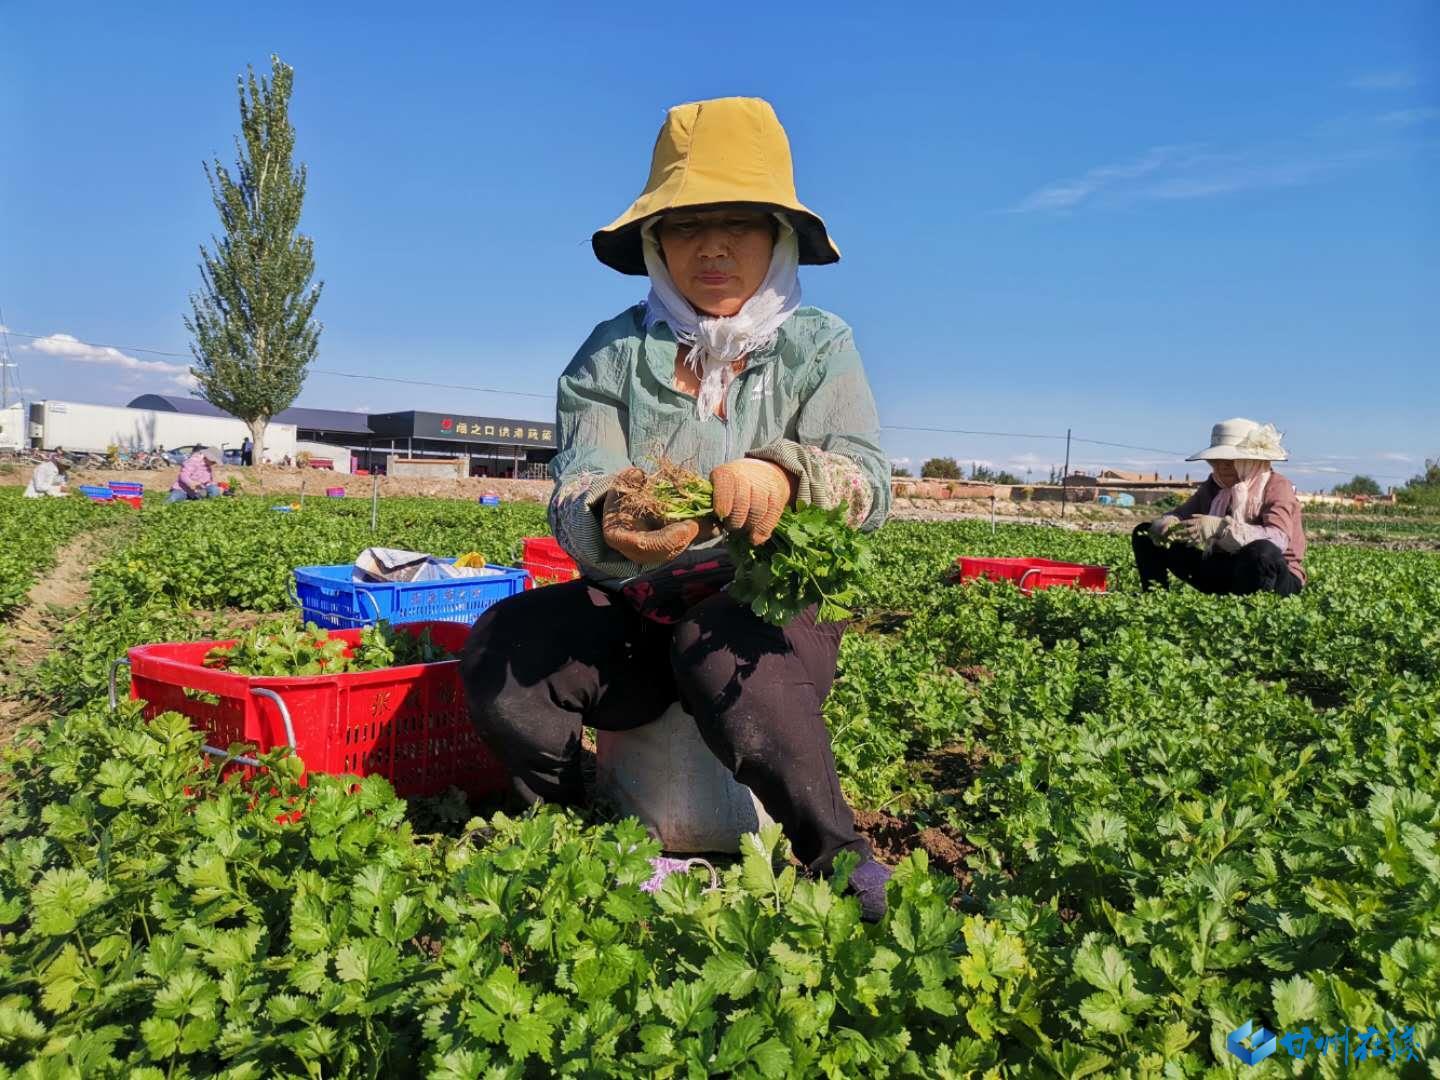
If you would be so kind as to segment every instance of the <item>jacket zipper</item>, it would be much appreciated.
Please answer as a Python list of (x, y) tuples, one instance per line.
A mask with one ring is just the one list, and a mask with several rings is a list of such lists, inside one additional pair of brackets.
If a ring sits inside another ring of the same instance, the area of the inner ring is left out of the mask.
[(730, 419), (733, 413), (735, 391), (740, 381), (740, 375), (744, 375), (743, 371), (732, 380), (726, 390), (724, 415), (716, 418), (721, 420), (725, 432), (724, 447), (724, 462), (728, 463), (731, 459), (731, 430)]

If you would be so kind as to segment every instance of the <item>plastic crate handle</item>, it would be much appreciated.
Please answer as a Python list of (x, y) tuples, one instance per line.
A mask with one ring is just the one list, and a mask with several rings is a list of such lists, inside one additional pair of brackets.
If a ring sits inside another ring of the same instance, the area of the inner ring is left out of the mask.
[[(382, 615), (378, 601), (368, 591), (357, 587), (353, 587), (353, 594), (369, 601), (374, 610), (374, 622), (382, 621)], [(292, 604), (303, 611), (303, 604), (298, 595), (296, 578), (292, 572), (287, 584), (289, 598)], [(357, 626), (365, 626), (365, 617), (362, 606), (361, 613), (356, 620), (347, 619), (346, 622), (355, 621)], [(361, 606), (357, 600), (357, 608)]]
[[(1026, 583), (1032, 575), (1040, 575), (1047, 572), (1056, 573), (1056, 568), (1047, 568), (1033, 567), (1024, 571), (1017, 584), (1018, 588), (1022, 591), (1026, 591)], [(1078, 582), (1079, 576), (1078, 571), (1074, 576), (1074, 580)]]
[[(362, 597), (370, 603), (374, 610), (376, 623), (382, 621), (382, 615), (378, 601), (369, 591), (357, 588), (355, 591), (357, 597)], [(362, 607), (361, 620), (364, 620), (363, 605), (356, 605)]]
[(252, 687), (249, 692), (255, 696), (260, 696), (271, 700), (279, 710), (285, 728), (288, 745), (293, 751), (298, 751), (292, 720), (287, 707), (281, 697), (275, 692), (269, 689), (260, 687)]
[[(285, 729), (289, 747), (298, 753), (292, 720), (287, 707), (278, 694), (268, 688), (251, 688), (251, 694), (264, 697), (274, 702), (280, 712)], [(125, 656), (112, 661), (109, 669), (108, 686), (108, 695), (109, 707), (113, 712), (118, 706), (118, 698), (116, 686), (116, 676), (120, 665), (131, 667), (131, 661)], [(236, 755), (232, 757), (227, 750), (223, 750), (205, 743), (201, 750), (209, 755), (235, 761), (248, 766), (261, 767), (262, 763), (250, 755)]]
[(108, 678), (108, 699), (110, 711), (116, 710), (118, 703), (116, 687), (116, 677), (118, 669), (121, 665), (131, 667), (131, 662), (128, 657), (122, 657), (111, 661)]

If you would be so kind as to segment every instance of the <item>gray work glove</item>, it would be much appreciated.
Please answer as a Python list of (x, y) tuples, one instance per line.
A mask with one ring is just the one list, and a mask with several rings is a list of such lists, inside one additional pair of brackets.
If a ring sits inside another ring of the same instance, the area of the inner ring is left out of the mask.
[(1218, 516), (1201, 514), (1194, 516), (1179, 523), (1170, 533), (1172, 539), (1187, 543), (1198, 548), (1206, 548), (1224, 526), (1226, 519)]
[(1149, 535), (1153, 541), (1160, 541), (1164, 539), (1169, 530), (1179, 523), (1180, 519), (1173, 515), (1166, 514), (1149, 522)]
[(1214, 546), (1221, 551), (1230, 554), (1236, 553), (1245, 545), (1245, 541), (1235, 535), (1232, 520), (1227, 518), (1224, 526), (1215, 537)]

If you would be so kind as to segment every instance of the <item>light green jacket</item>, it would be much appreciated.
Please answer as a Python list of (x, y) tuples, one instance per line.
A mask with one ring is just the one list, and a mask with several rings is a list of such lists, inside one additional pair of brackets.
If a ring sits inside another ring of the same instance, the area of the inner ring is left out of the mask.
[[(753, 353), (727, 390), (727, 419), (696, 417), (695, 398), (672, 387), (678, 345), (665, 322), (646, 329), (643, 303), (597, 326), (557, 382), (557, 453), (552, 462), (556, 485), (550, 506), (551, 530), (589, 578), (606, 585), (621, 582), (646, 570), (620, 556), (604, 542), (600, 527), (601, 502), (616, 473), (633, 464), (651, 472), (663, 458), (705, 476), (718, 465), (748, 456), (775, 462), (798, 478), (797, 500), (829, 509), (846, 502), (850, 524), (869, 530), (881, 525), (890, 507), (889, 463), (880, 446), (877, 411), (850, 329), (839, 317), (814, 307), (800, 307), (781, 327), (773, 347)], [(694, 561), (723, 540), (716, 538), (682, 555), (677, 563)]]

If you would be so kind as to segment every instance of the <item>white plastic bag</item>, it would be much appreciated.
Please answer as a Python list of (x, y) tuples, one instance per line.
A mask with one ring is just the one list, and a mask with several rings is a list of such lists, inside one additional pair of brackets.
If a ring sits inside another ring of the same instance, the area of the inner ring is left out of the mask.
[(357, 580), (404, 582), (416, 580), (431, 556), (425, 553), (382, 547), (368, 547), (355, 560), (356, 573), (352, 576)]
[(668, 852), (736, 852), (740, 837), (772, 821), (749, 789), (736, 781), (703, 740), (693, 719), (677, 701), (657, 721), (626, 731), (596, 732), (597, 785), (615, 802), (622, 813), (636, 815)]

